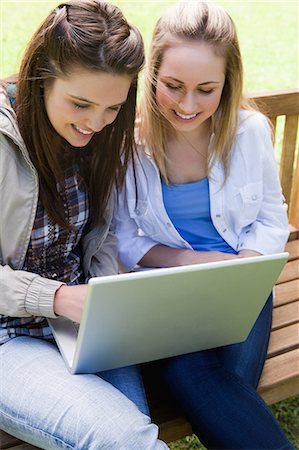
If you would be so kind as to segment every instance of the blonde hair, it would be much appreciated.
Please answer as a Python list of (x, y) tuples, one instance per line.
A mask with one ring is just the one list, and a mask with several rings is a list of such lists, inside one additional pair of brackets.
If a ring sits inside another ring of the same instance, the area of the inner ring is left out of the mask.
[(253, 109), (250, 103), (243, 96), (243, 67), (235, 25), (229, 15), (219, 6), (209, 2), (201, 1), (187, 1), (174, 4), (158, 21), (155, 28), (151, 45), (145, 77), (145, 91), (140, 107), (141, 116), (140, 135), (142, 142), (146, 143), (156, 162), (163, 178), (167, 181), (166, 166), (166, 136), (168, 123), (159, 110), (156, 101), (156, 81), (165, 50), (174, 46), (183, 39), (191, 41), (204, 42), (213, 47), (216, 54), (225, 58), (226, 66), (225, 81), (219, 106), (212, 118), (212, 125), (213, 139), (211, 143), (208, 164), (208, 174), (214, 162), (219, 159), (222, 163), (227, 177), (231, 151), (238, 127), (238, 113), (240, 108)]

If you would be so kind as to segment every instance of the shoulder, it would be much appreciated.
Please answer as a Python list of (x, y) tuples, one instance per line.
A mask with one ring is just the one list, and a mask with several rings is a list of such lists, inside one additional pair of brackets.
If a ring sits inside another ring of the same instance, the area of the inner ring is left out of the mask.
[(239, 115), (239, 123), (235, 143), (233, 147), (231, 164), (235, 164), (238, 167), (245, 164), (245, 166), (250, 165), (262, 166), (262, 162), (265, 156), (269, 154), (274, 154), (271, 128), (268, 120), (262, 113), (252, 110), (240, 110)]
[(150, 167), (155, 165), (154, 159), (153, 159), (147, 146), (139, 144), (137, 144), (136, 149), (136, 151), (134, 155), (134, 165), (136, 170), (143, 170)]
[(258, 135), (262, 135), (271, 134), (271, 131), (268, 119), (261, 113), (257, 111), (253, 110), (240, 110), (238, 118), (238, 126), (237, 135), (242, 135), (242, 134), (254, 136)]
[(0, 87), (0, 133), (20, 140), (20, 134), (15, 111), (12, 106), (8, 92), (2, 87)]

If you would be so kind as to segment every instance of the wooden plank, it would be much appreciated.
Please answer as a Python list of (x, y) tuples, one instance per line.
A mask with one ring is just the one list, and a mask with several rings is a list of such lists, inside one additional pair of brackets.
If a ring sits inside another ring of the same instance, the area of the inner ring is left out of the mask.
[(10, 448), (10, 450), (39, 450), (41, 449), (37, 447), (27, 443), (23, 443), (21, 444)]
[(286, 264), (276, 283), (277, 284), (283, 283), (288, 281), (295, 280), (299, 278), (299, 261), (297, 260), (293, 260), (295, 261), (291, 261)]
[(271, 333), (268, 351), (268, 357), (271, 357), (299, 348), (299, 323), (295, 323), (295, 324), (276, 330)]
[[(299, 217), (298, 219), (298, 226), (296, 227), (295, 225), (289, 224), (289, 232), (290, 232), (289, 236), (288, 241), (297, 240), (299, 239)], [(298, 202), (295, 204), (298, 206), (299, 201), (298, 199)], [(299, 181), (298, 184), (298, 192), (299, 190)], [(299, 172), (298, 174), (298, 180), (299, 178)], [(296, 214), (297, 212), (297, 207), (296, 209)], [(299, 211), (299, 207), (298, 207), (298, 211)], [(289, 215), (289, 219), (290, 221), (290, 217)], [(299, 151), (298, 154), (299, 156)], [(299, 197), (299, 194), (298, 195)]]
[(297, 160), (296, 169), (295, 173), (292, 187), (291, 200), (289, 207), (289, 221), (293, 226), (298, 228), (299, 230), (299, 149), (297, 155)]
[(293, 240), (289, 242), (288, 242), (285, 247), (285, 251), (286, 251), (290, 254), (288, 262), (289, 261), (296, 259), (299, 259), (299, 240)]
[(169, 443), (170, 442), (175, 441), (189, 435), (192, 435), (193, 432), (191, 426), (187, 420), (182, 416), (177, 417), (177, 418), (167, 422), (162, 423), (159, 428), (159, 437), (164, 441)]
[(295, 323), (299, 322), (299, 299), (298, 301), (274, 308), (273, 312), (272, 329), (273, 330), (279, 329)]
[(294, 160), (296, 144), (298, 125), (298, 114), (286, 116), (283, 141), (282, 152), (280, 163), (280, 176), (282, 188), (286, 201), (289, 205), (290, 201), (293, 180), (294, 164)]
[(272, 125), (272, 137), (273, 145), (275, 145), (276, 135), (277, 118), (278, 117), (269, 117), (270, 121)]
[[(258, 391), (269, 404), (274, 403), (279, 395), (280, 400), (288, 396), (282, 397), (283, 393), (283, 386), (286, 386), (286, 391), (291, 391), (291, 395), (295, 395), (299, 393), (299, 349), (296, 349), (284, 354), (268, 359), (265, 364), (258, 388)], [(278, 392), (281, 388), (281, 394)]]
[(18, 439), (0, 430), (0, 449), (2, 450), (13, 447), (14, 446), (21, 443), (22, 442)]
[(288, 90), (280, 90), (262, 93), (252, 93), (248, 96), (253, 99), (258, 108), (265, 114), (269, 117), (274, 117), (282, 115), (291, 115), (298, 114), (299, 110), (299, 89), (290, 89)]
[(275, 287), (274, 306), (277, 307), (282, 305), (285, 304), (293, 302), (299, 299), (299, 284), (298, 280), (293, 280), (288, 282), (277, 285)]
[(293, 379), (289, 379), (285, 381), (280, 385), (271, 388), (267, 388), (264, 392), (260, 393), (261, 396), (268, 405), (276, 403), (292, 396), (295, 396), (299, 394), (299, 376)]

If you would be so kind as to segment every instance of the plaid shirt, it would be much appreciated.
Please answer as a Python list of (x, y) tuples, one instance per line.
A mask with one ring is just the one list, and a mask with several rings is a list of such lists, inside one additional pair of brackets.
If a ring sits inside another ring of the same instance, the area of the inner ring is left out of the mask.
[[(43, 277), (56, 279), (70, 285), (85, 283), (81, 265), (81, 238), (87, 225), (89, 212), (88, 199), (85, 183), (76, 171), (75, 167), (66, 171), (64, 186), (60, 186), (62, 198), (67, 219), (72, 228), (65, 230), (53, 222), (39, 200), (30, 241), (25, 260), (23, 269), (38, 274)], [(25, 335), (48, 338), (53, 338), (46, 319), (41, 317), (12, 318), (5, 316), (0, 316), (0, 343), (4, 343), (10, 338)]]

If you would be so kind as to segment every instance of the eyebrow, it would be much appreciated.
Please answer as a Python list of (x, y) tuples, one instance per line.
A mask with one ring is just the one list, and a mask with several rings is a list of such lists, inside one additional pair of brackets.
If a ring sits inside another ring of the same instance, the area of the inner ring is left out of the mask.
[[(73, 94), (67, 94), (72, 98), (81, 101), (85, 103), (92, 104), (92, 105), (101, 106), (95, 102), (89, 100), (79, 96), (71, 95)], [(112, 105), (109, 107), (116, 107), (121, 106), (126, 103), (126, 100), (118, 104)]]
[[(219, 81), (209, 81), (202, 83), (198, 83), (198, 86), (204, 86), (210, 84), (219, 84)], [(164, 78), (168, 78), (171, 79), (176, 82), (181, 84), (185, 84), (182, 81), (175, 78), (174, 77), (165, 75)]]

